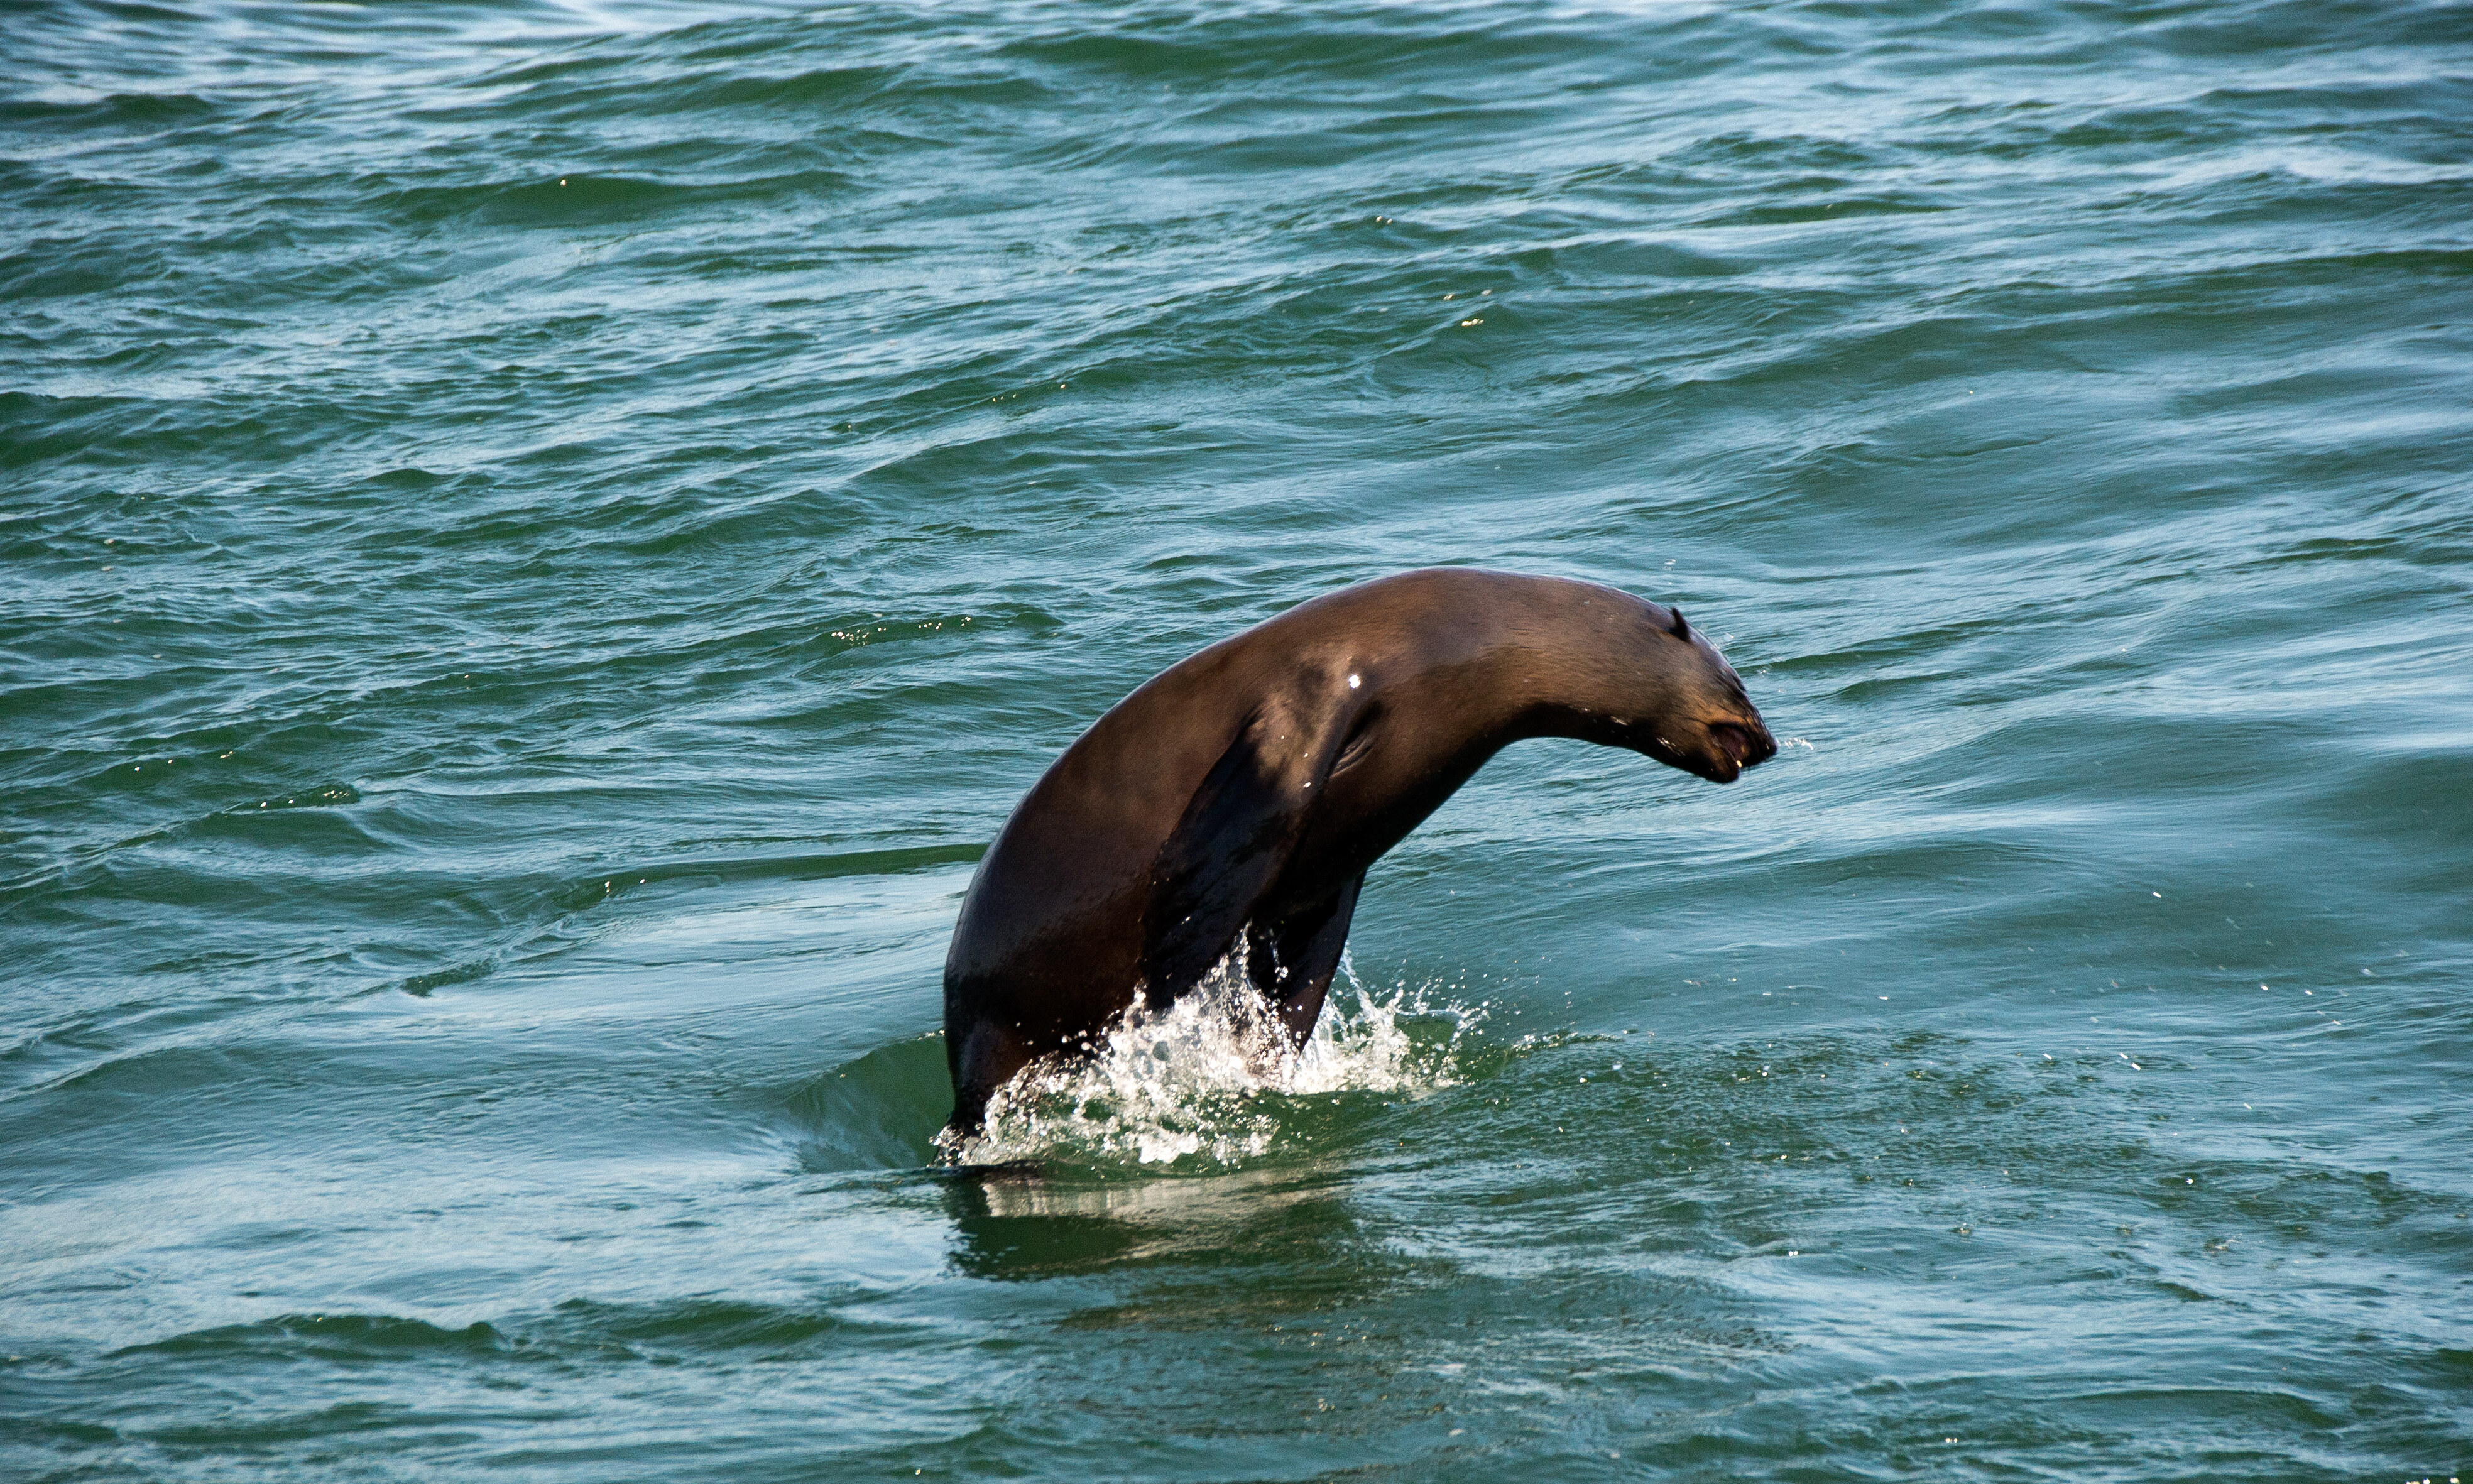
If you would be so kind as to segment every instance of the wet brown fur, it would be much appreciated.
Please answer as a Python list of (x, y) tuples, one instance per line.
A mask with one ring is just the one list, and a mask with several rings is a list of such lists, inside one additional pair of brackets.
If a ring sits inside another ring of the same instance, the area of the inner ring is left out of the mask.
[(1188, 992), (1244, 937), (1246, 969), (1300, 1045), (1312, 1029), (1338, 960), (1364, 872), (1510, 741), (1553, 735), (1626, 748), (1721, 783), (1774, 754), (1775, 744), (1730, 665), (1675, 611), (1599, 584), (1444, 567), (1382, 578), (1306, 603), (1181, 661), (1134, 691), (1069, 746), (1019, 804), (981, 863), (958, 919), (945, 969), (947, 1045), (956, 1091), (955, 1130), (975, 1132), (994, 1090), (1037, 1058), (1085, 1047), (1141, 994), (1162, 1007)]

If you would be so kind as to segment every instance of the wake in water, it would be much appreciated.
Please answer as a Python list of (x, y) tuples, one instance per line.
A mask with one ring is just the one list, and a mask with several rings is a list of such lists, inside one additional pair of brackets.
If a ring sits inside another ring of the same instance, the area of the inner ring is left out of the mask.
[(1462, 1041), (1484, 1017), (1483, 1007), (1429, 998), (1425, 990), (1397, 987), (1385, 997), (1367, 991), (1342, 967), (1351, 1005), (1335, 989), (1305, 1047), (1293, 1048), (1265, 998), (1232, 953), (1188, 994), (1164, 1011), (1151, 1011), (1139, 1000), (1111, 1026), (1094, 1055), (1035, 1064), (994, 1094), (981, 1134), (958, 1137), (944, 1132), (936, 1139), (948, 1163), (971, 1164), (1058, 1159), (1105, 1163), (1163, 1164), (1188, 1159), (1228, 1166), (1265, 1153), (1278, 1134), (1285, 1098), (1342, 1091), (1422, 1093), (1451, 1085)]

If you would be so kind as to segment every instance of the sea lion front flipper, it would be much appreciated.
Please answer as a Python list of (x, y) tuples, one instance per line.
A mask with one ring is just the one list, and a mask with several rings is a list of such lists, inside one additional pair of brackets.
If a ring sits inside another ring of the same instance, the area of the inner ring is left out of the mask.
[(1251, 924), (1248, 929), (1248, 969), (1253, 982), (1264, 991), (1295, 1047), (1302, 1049), (1317, 1021), (1345, 945), (1363, 877), (1360, 873), (1321, 902), (1273, 924)]
[(1191, 988), (1221, 959), (1288, 859), (1320, 783), (1326, 778), (1338, 734), (1337, 717), (1301, 718), (1295, 706), (1274, 698), (1256, 709), (1201, 783), (1154, 860), (1143, 925), (1145, 1000), (1162, 1009)]

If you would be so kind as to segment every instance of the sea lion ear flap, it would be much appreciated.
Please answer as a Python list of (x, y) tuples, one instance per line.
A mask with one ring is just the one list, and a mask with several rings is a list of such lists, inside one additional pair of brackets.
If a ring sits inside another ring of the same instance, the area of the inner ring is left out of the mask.
[(1671, 620), (1669, 631), (1675, 637), (1687, 640), (1691, 639), (1691, 633), (1684, 615), (1678, 608), (1669, 608)]

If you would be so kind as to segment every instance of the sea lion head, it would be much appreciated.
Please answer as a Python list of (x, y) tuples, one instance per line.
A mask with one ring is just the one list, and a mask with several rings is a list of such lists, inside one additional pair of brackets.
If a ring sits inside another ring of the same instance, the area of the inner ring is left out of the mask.
[(1679, 610), (1640, 601), (1640, 630), (1631, 635), (1634, 651), (1627, 658), (1623, 703), (1613, 710), (1614, 734), (1598, 738), (1718, 783), (1729, 783), (1777, 753), (1776, 743), (1733, 668), (1705, 635), (1692, 629)]

